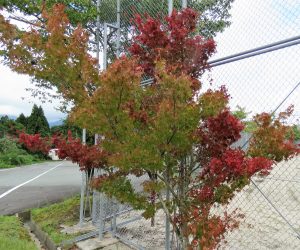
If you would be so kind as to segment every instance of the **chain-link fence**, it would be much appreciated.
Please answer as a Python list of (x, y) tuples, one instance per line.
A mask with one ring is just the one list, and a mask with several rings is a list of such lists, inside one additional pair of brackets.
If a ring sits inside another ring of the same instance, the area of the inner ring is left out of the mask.
[[(239, 106), (249, 113), (248, 118), (258, 113), (269, 112), (276, 114), (284, 110), (292, 103), (295, 107), (295, 112), (288, 122), (299, 126), (300, 106), (300, 5), (298, 0), (281, 1), (277, 0), (254, 1), (240, 0), (231, 4), (232, 24), (216, 37), (218, 51), (210, 63), (212, 67), (211, 71), (202, 78), (203, 90), (225, 84), (231, 96), (230, 105), (234, 111)], [(300, 249), (300, 157), (278, 164), (267, 177), (253, 177), (250, 185), (237, 194), (228, 207), (229, 211), (240, 210), (245, 216), (239, 228), (227, 233), (219, 249)], [(93, 202), (93, 222), (100, 227), (100, 233), (110, 229), (115, 236), (137, 249), (176, 249), (176, 244), (166, 244), (166, 237), (172, 241), (172, 229), (166, 231), (167, 226), (164, 213), (160, 212), (156, 215), (153, 227), (150, 221), (143, 219), (139, 211), (135, 211), (128, 206), (95, 192)], [(186, 4), (190, 7), (203, 4), (207, 1), (172, 1), (168, 0), (156, 1), (149, 0), (131, 1), (123, 0), (109, 1), (101, 0), (99, 4), (99, 11), (105, 13), (106, 18), (100, 21), (103, 28), (103, 67), (121, 53), (126, 53), (131, 43), (131, 39), (135, 34), (133, 19), (137, 14), (144, 16), (148, 15), (161, 20), (173, 8), (179, 9)], [(241, 140), (233, 146), (241, 146), (246, 151), (251, 134), (244, 134)], [(131, 179), (138, 187), (142, 179)], [(151, 79), (145, 78), (145, 83), (151, 82)], [(211, 14), (204, 12), (206, 18)]]
[[(222, 58), (211, 61), (212, 69), (210, 75), (216, 84), (227, 84), (231, 98), (231, 106), (234, 110), (238, 104), (253, 115), (264, 112), (273, 112), (277, 114), (285, 110), (292, 103), (295, 107), (294, 115), (290, 118), (289, 123), (299, 125), (300, 109), (300, 74), (299, 70), (300, 42), (300, 8), (298, 1), (266, 1), (237, 1), (233, 6), (232, 13), (233, 23), (224, 33), (217, 36), (218, 48), (217, 56)], [(229, 205), (229, 210), (238, 209), (246, 216), (239, 229), (227, 234), (221, 249), (299, 249), (300, 237), (300, 222), (299, 169), (300, 157), (291, 160), (282, 162), (275, 167), (269, 176), (262, 178), (256, 177), (252, 178), (251, 184), (236, 196)]]

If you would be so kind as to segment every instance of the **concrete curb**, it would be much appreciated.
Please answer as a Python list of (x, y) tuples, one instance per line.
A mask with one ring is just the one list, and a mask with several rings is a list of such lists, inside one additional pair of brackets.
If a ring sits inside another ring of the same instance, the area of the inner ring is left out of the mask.
[[(48, 250), (56, 250), (61, 249), (61, 246), (67, 244), (72, 244), (76, 243), (77, 247), (82, 250), (85, 249), (94, 250), (98, 249), (109, 250), (125, 250), (140, 249), (138, 248), (132, 248), (131, 244), (128, 244), (120, 239), (119, 237), (114, 238), (109, 234), (104, 234), (104, 239), (100, 241), (97, 237), (90, 237), (97, 235), (98, 231), (93, 231), (80, 236), (75, 238), (69, 242), (69, 241), (62, 242), (60, 245), (56, 245), (52, 240), (47, 233), (46, 233), (32, 220), (31, 215), (31, 211), (27, 211), (16, 214), (29, 229), (35, 237), (36, 237), (43, 248), (42, 249), (46, 248)], [(81, 236), (90, 236), (84, 240)], [(77, 238), (80, 239), (77, 243)]]
[(44, 247), (49, 250), (57, 250), (58, 246), (52, 241), (48, 235), (48, 234), (41, 230), (39, 226), (31, 219), (31, 211), (28, 211), (24, 212), (18, 213), (18, 217), (22, 220), (24, 224), (27, 224), (30, 229)]

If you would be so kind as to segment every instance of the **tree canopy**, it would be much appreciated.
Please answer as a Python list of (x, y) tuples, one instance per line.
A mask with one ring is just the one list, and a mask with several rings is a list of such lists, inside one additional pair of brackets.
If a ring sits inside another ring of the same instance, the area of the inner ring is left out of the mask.
[[(54, 5), (60, 3), (65, 5), (65, 12), (68, 19), (68, 25), (69, 33), (80, 25), (87, 37), (85, 39), (89, 41), (85, 49), (91, 52), (95, 50), (95, 39), (97, 27), (96, 22), (97, 11), (96, 8), (96, 0), (26, 0), (22, 1), (18, 0), (0, 0), (0, 7), (9, 15), (9, 20), (25, 22), (34, 28), (38, 33), (43, 34), (43, 41), (47, 42), (47, 36), (53, 32), (46, 27), (46, 17), (42, 13), (46, 11), (50, 12)], [(217, 32), (223, 31), (230, 23), (230, 16), (229, 12), (233, 0), (213, 0), (209, 1), (203, 0), (189, 1), (189, 5), (200, 13), (198, 22), (196, 32), (206, 37), (211, 37), (215, 36)], [(154, 18), (163, 19), (167, 13), (168, 7), (167, 1), (165, 0), (158, 4), (158, 1), (148, 0), (139, 1), (133, 0), (121, 0), (121, 45), (126, 46), (130, 44), (132, 34), (127, 34), (132, 31), (133, 21), (136, 14), (147, 14)], [(41, 77), (36, 74), (32, 79), (33, 85), (30, 89), (33, 95), (45, 99), (62, 97), (60, 88), (55, 95), (56, 88), (54, 87), (62, 82), (66, 85), (68, 81), (58, 73), (47, 77)], [(103, 22), (116, 23), (116, 0), (102, 0), (99, 12), (100, 20), (100, 47), (103, 47)], [(116, 32), (110, 32), (108, 42), (108, 55), (113, 58), (116, 53), (116, 49), (115, 40)], [(39, 58), (22, 58), (42, 69), (45, 65), (45, 61), (41, 62)], [(76, 59), (72, 57), (72, 50), (71, 53), (56, 55), (56, 57), (62, 56), (61, 62), (67, 59), (73, 64)], [(9, 49), (5, 46), (0, 53), (3, 57), (5, 63), (9, 64)], [(3, 39), (9, 34), (3, 30), (8, 28), (7, 25), (0, 26), (0, 33)], [(70, 39), (69, 35), (65, 34), (65, 39), (61, 40), (62, 46), (63, 42), (69, 48)], [(9, 35), (14, 37), (16, 44), (19, 38), (20, 32), (14, 32)], [(177, 9), (181, 9), (181, 0), (175, 0), (174, 5)], [(48, 63), (54, 66), (57, 60)], [(76, 81), (80, 81), (82, 78), (79, 74)], [(71, 72), (66, 71), (66, 74), (73, 75)], [(75, 65), (73, 70), (78, 70)], [(64, 102), (62, 109), (66, 106)], [(35, 51), (37, 55), (40, 51)], [(24, 48), (27, 45), (23, 44)], [(55, 91), (49, 91), (50, 89)]]
[(26, 129), (27, 125), (27, 119), (23, 113), (21, 113), (16, 120), (16, 122), (21, 123)]
[[(0, 6), (10, 13), (22, 13), (26, 17), (15, 17), (26, 22), (30, 22), (35, 19), (41, 19), (43, 10), (52, 8), (54, 4), (60, 3), (65, 5), (67, 14), (71, 24), (75, 26), (79, 24), (88, 29), (90, 33), (96, 35), (96, 21), (97, 17), (96, 0), (22, 0), (0, 0)], [(230, 15), (229, 11), (234, 0), (213, 0), (209, 1), (201, 0), (193, 0), (188, 3), (189, 7), (194, 9), (203, 15), (201, 15), (198, 24), (199, 28), (198, 31), (202, 35), (209, 37), (215, 36), (216, 33), (221, 31), (230, 24)], [(132, 13), (132, 16), (126, 17), (127, 22), (131, 18), (133, 18), (134, 13), (138, 13), (142, 14), (147, 13), (152, 17), (163, 16), (167, 15), (168, 7), (168, 1), (163, 0), (159, 3), (155, 1), (149, 0), (138, 1), (134, 0), (121, 0), (121, 11), (124, 12)], [(101, 23), (107, 22), (112, 23), (116, 23), (116, 0), (102, 0), (99, 14)], [(181, 0), (174, 0), (174, 6), (177, 10), (181, 8)], [(129, 25), (125, 22), (122, 22), (123, 25)], [(129, 8), (134, 8), (134, 10), (128, 10)]]

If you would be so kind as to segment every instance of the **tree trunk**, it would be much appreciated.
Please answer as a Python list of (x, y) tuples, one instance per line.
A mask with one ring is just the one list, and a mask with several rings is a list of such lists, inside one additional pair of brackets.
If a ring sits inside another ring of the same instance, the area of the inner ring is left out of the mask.
[[(155, 203), (156, 197), (156, 192), (154, 191), (152, 191), (151, 196), (150, 200), (151, 198), (151, 203), (154, 207)], [(155, 214), (152, 218), (151, 216), (151, 227), (154, 227), (155, 225)]]

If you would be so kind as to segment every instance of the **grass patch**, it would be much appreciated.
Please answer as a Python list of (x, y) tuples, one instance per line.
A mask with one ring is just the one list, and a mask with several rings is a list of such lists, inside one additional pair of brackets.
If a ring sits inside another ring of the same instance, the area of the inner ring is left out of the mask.
[(19, 218), (18, 218), (14, 216), (0, 216), (0, 250), (6, 250), (10, 249), (17, 250), (37, 250), (37, 249), (36, 245), (32, 241), (26, 229), (22, 227), (22, 223)]
[(54, 204), (46, 207), (34, 209), (31, 211), (32, 215), (32, 219), (38, 224), (43, 231), (47, 233), (52, 240), (57, 244), (59, 244), (64, 240), (73, 239), (77, 235), (70, 235), (60, 232), (61, 228), (60, 225), (62, 224), (70, 226), (76, 224), (79, 220), (80, 199), (79, 195), (75, 197), (71, 198), (59, 203)]

